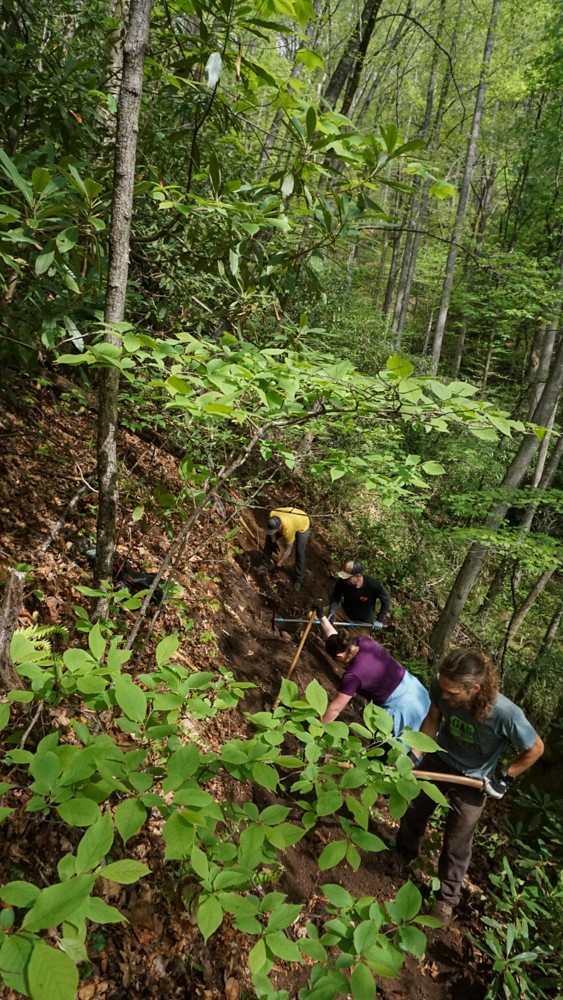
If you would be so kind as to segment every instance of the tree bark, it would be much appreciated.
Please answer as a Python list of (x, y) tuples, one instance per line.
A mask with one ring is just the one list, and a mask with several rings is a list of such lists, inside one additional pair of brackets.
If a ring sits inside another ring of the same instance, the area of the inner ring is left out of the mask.
[[(115, 331), (115, 325), (124, 319), (129, 263), (129, 245), (133, 204), (136, 152), (143, 81), (144, 59), (149, 37), (152, 0), (131, 0), (128, 26), (124, 44), (122, 79), (118, 105), (108, 276), (104, 317), (107, 329), (105, 343), (118, 346), (121, 340)], [(117, 456), (117, 435), (119, 372), (118, 368), (107, 366), (100, 374), (97, 453), (99, 492), (99, 504), (97, 524), (97, 536), (96, 581), (111, 578), (115, 541), (115, 531), (118, 497)], [(100, 617), (107, 613), (107, 601), (99, 602), (96, 614)]]
[(331, 77), (323, 95), (326, 102), (334, 109), (342, 90), (346, 87), (341, 113), (346, 114), (349, 109), (358, 86), (361, 71), (367, 50), (373, 31), (382, 0), (365, 0), (363, 10), (347, 43), (344, 51)]
[(10, 653), (10, 646), (13, 635), (16, 629), (20, 610), (22, 606), (26, 573), (12, 569), (9, 572), (0, 613), (0, 690), (5, 691), (21, 688), (22, 684), (15, 670)]
[(555, 572), (556, 568), (555, 566), (543, 572), (530, 590), (526, 597), (514, 611), (507, 627), (504, 639), (502, 653), (500, 661), (500, 674), (502, 679), (504, 671), (504, 666), (509, 643), (519, 630), (525, 618), (535, 602), (540, 595), (544, 591), (547, 584)]
[(554, 613), (546, 631), (545, 635), (533, 665), (520, 687), (515, 697), (518, 703), (524, 707), (528, 705), (532, 686), (543, 668), (546, 658), (550, 652), (556, 637), (560, 625), (563, 618), (563, 600)]
[[(429, 644), (435, 656), (439, 658), (445, 653), (475, 581), (488, 554), (489, 548), (481, 542), (475, 542), (470, 547), (454, 583), (443, 610), (431, 633)], [(505, 474), (501, 485), (507, 492), (507, 499), (493, 507), (485, 521), (485, 528), (489, 531), (496, 531), (510, 506), (510, 492), (520, 486), (540, 443), (538, 437), (532, 432), (525, 435)], [(540, 426), (545, 426), (560, 396), (563, 385), (563, 338), (543, 392), (533, 415), (533, 422)]]
[(434, 336), (432, 355), (432, 374), (436, 373), (440, 362), (443, 338), (448, 314), (453, 285), (458, 252), (458, 245), (463, 229), (475, 162), (489, 69), (493, 48), (496, 23), (500, 6), (500, 0), (493, 0), (493, 4), (484, 51), (469, 141), (455, 222), (447, 260), (441, 300)]

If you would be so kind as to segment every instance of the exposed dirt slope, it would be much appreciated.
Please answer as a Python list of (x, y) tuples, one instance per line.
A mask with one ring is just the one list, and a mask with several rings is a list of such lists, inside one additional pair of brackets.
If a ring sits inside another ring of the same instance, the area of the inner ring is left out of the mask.
[[(184, 632), (185, 618), (177, 608), (168, 607), (156, 627), (164, 633), (180, 628), (183, 640), (180, 655), (196, 667), (226, 664), (238, 678), (255, 682), (242, 707), (249, 712), (270, 708), (296, 650), (296, 634), (271, 630), (272, 616), (306, 618), (311, 600), (327, 597), (332, 585), (328, 541), (316, 527), (309, 545), (305, 585), (298, 595), (292, 589), (291, 568), (264, 579), (256, 576), (266, 508), (243, 512), (235, 556), (222, 538), (239, 517), (234, 504), (205, 514), (175, 575), (195, 624)], [(50, 532), (95, 465), (95, 414), (60, 402), (49, 390), (36, 391), (19, 414), (7, 411), (1, 416), (0, 515), (2, 526), (0, 573), (18, 561), (34, 567), (19, 622), (59, 622), (66, 625), (75, 644), (73, 605), (85, 603), (74, 587), (92, 582), (88, 565), (78, 551), (76, 536), (91, 536), (95, 527), (95, 493), (87, 486), (62, 530), (43, 551)], [(252, 995), (245, 962), (254, 941), (224, 925), (205, 946), (182, 899), (186, 877), (163, 860), (158, 815), (127, 845), (133, 855), (149, 865), (154, 875), (133, 887), (106, 884), (106, 899), (127, 914), (129, 925), (100, 927), (89, 943), (91, 967), (79, 990), (80, 1000), (191, 997), (233, 1000)], [(398, 1000), (477, 1000), (484, 996), (487, 971), (468, 937), (478, 918), (480, 890), (477, 884), (468, 884), (457, 920), (449, 931), (431, 932), (425, 959), (420, 966), (408, 956), (399, 980), (382, 980), (378, 985), (381, 996)], [(175, 457), (125, 431), (121, 434), (122, 488), (122, 522), (119, 549), (149, 570), (157, 569), (168, 545), (154, 498), (156, 489), (178, 490)], [(366, 856), (358, 873), (343, 865), (324, 874), (317, 871), (317, 856), (336, 828), (336, 820), (329, 817), (325, 825), (288, 852), (286, 871), (278, 887), (304, 906), (299, 926), (319, 916), (320, 885), (327, 881), (340, 883), (357, 895), (371, 894), (380, 900), (393, 899), (404, 877), (391, 851)], [(9, 803), (20, 807), (3, 824), (4, 837), (0, 851), (0, 879), (26, 878), (50, 884), (59, 857), (69, 850), (68, 831), (58, 823), (25, 812), (25, 796)], [(333, 695), (339, 675), (313, 630), (302, 653), (293, 679), (304, 688), (314, 676)], [(198, 731), (209, 747), (218, 747), (222, 740), (249, 732), (244, 715), (232, 710)], [(70, 740), (72, 706), (44, 709), (26, 740), (29, 748), (55, 725)], [(274, 973), (280, 988), (288, 989), (292, 999), (307, 978), (308, 970), (281, 965)], [(394, 627), (392, 618), (382, 640), (396, 656), (403, 657), (408, 638)], [(212, 787), (217, 798), (246, 797), (253, 791), (228, 780)], [(381, 799), (373, 829), (387, 839), (394, 835), (394, 826)], [(470, 876), (485, 886), (488, 857), (477, 849)], [(150, 670), (154, 638), (143, 652), (139, 667)], [(432, 858), (411, 875), (426, 884)], [(272, 799), (262, 789), (254, 792), (261, 807)], [(134, 523), (131, 511), (143, 503), (145, 516)], [(357, 717), (362, 708), (351, 703), (344, 719)], [(31, 720), (22, 708), (22, 732)], [(100, 722), (114, 733), (110, 718)], [(268, 497), (271, 502), (298, 498)]]

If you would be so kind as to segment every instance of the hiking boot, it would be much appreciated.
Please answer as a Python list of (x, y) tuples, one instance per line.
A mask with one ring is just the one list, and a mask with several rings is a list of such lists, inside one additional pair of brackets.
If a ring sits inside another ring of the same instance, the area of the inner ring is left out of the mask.
[(295, 592), (299, 592), (301, 589), (302, 585), (301, 581), (296, 581), (293, 588)]
[(268, 572), (268, 566), (266, 565), (260, 565), (257, 570), (257, 575), (262, 576), (267, 574)]
[(444, 928), (448, 927), (453, 918), (453, 912), (454, 908), (449, 904), (442, 900), (437, 900), (430, 911), (430, 916), (440, 920)]

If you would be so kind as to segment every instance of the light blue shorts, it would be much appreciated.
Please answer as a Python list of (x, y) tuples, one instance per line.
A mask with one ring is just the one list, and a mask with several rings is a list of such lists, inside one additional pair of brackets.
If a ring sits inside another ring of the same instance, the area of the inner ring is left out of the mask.
[(399, 685), (382, 706), (391, 716), (393, 720), (393, 736), (398, 737), (407, 727), (413, 730), (418, 731), (430, 708), (430, 699), (427, 691), (418, 679), (407, 671)]

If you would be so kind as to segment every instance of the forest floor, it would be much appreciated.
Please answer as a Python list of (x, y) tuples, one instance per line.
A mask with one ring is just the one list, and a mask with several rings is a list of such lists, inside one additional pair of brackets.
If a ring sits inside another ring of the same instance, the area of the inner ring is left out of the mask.
[[(315, 525), (308, 550), (306, 580), (299, 595), (292, 588), (292, 566), (264, 578), (256, 576), (267, 513), (265, 507), (242, 511), (218, 504), (201, 519), (174, 577), (194, 624), (186, 631), (186, 615), (176, 606), (167, 605), (156, 628), (163, 634), (180, 631), (180, 659), (200, 670), (226, 665), (238, 679), (254, 683), (238, 710), (230, 710), (198, 727), (198, 736), (211, 750), (227, 739), (252, 732), (243, 713), (270, 709), (295, 653), (298, 632), (272, 631), (272, 616), (306, 618), (312, 600), (329, 597), (334, 572), (329, 535)], [(45, 549), (45, 543), (67, 505), (95, 467), (95, 413), (70, 398), (62, 401), (51, 388), (38, 386), (0, 415), (0, 518), (2, 525), (0, 576), (15, 562), (33, 566), (19, 623), (61, 623), (69, 629), (72, 644), (83, 644), (72, 608), (86, 601), (74, 588), (91, 584), (91, 569), (77, 550), (76, 539), (94, 535), (96, 494), (86, 487), (73, 512)], [(153, 874), (134, 886), (104, 885), (104, 898), (127, 916), (128, 924), (98, 926), (88, 939), (91, 967), (82, 970), (79, 1000), (196, 998), (238, 1000), (253, 995), (245, 960), (254, 941), (225, 923), (204, 946), (192, 913), (184, 906), (182, 877), (164, 860), (158, 813), (128, 844), (128, 853), (149, 866)], [(457, 916), (449, 929), (429, 931), (426, 954), (421, 964), (408, 955), (398, 979), (378, 979), (378, 995), (391, 1000), (478, 1000), (485, 995), (491, 967), (471, 941), (477, 935), (490, 866), (486, 834), (480, 834)], [(118, 551), (153, 572), (163, 559), (168, 543), (153, 501), (159, 490), (178, 491), (177, 462), (166, 450), (124, 430), (120, 434), (121, 486), (121, 525)], [(325, 823), (288, 851), (279, 884), (269, 885), (304, 906), (293, 932), (319, 916), (320, 886), (327, 881), (339, 883), (355, 895), (372, 895), (381, 901), (393, 899), (405, 878), (392, 850), (365, 855), (357, 873), (346, 864), (320, 874), (317, 857), (336, 829), (336, 818), (327, 817)], [(56, 878), (56, 861), (69, 850), (69, 828), (57, 821), (26, 812), (23, 795), (4, 824), (0, 856), (0, 882), (20, 877), (46, 885)], [(410, 636), (427, 634), (431, 608), (408, 604), (407, 595), (393, 595), (408, 611), (382, 632), (382, 642), (399, 658), (423, 653), (423, 639), (413, 645), (403, 623), (408, 619)], [(340, 676), (313, 627), (293, 677), (302, 690), (315, 677), (332, 697)], [(80, 709), (65, 703), (44, 709), (25, 740), (29, 749), (54, 727), (61, 729), (61, 740), (72, 739), (71, 718)], [(209, 789), (217, 799), (254, 796), (260, 807), (281, 799), (266, 791), (216, 779)], [(311, 970), (280, 962), (272, 972), (275, 985), (296, 999)], [(423, 860), (414, 863), (410, 876), (424, 893), (437, 864), (436, 837)], [(397, 828), (381, 798), (374, 811), (373, 831), (389, 842)], [(155, 643), (154, 638), (143, 648), (137, 667), (150, 670)], [(108, 712), (101, 724), (128, 748), (130, 738), (118, 733)], [(352, 702), (343, 720), (360, 716), (362, 708)], [(223, 537), (237, 524), (241, 526), (236, 540), (226, 544)], [(131, 512), (144, 503), (145, 516), (134, 522)], [(294, 502), (299, 498), (277, 495), (267, 501)], [(31, 717), (22, 706), (21, 730)], [(4, 1000), (21, 995), (7, 990)], [(127, 611), (129, 628), (135, 616)]]

